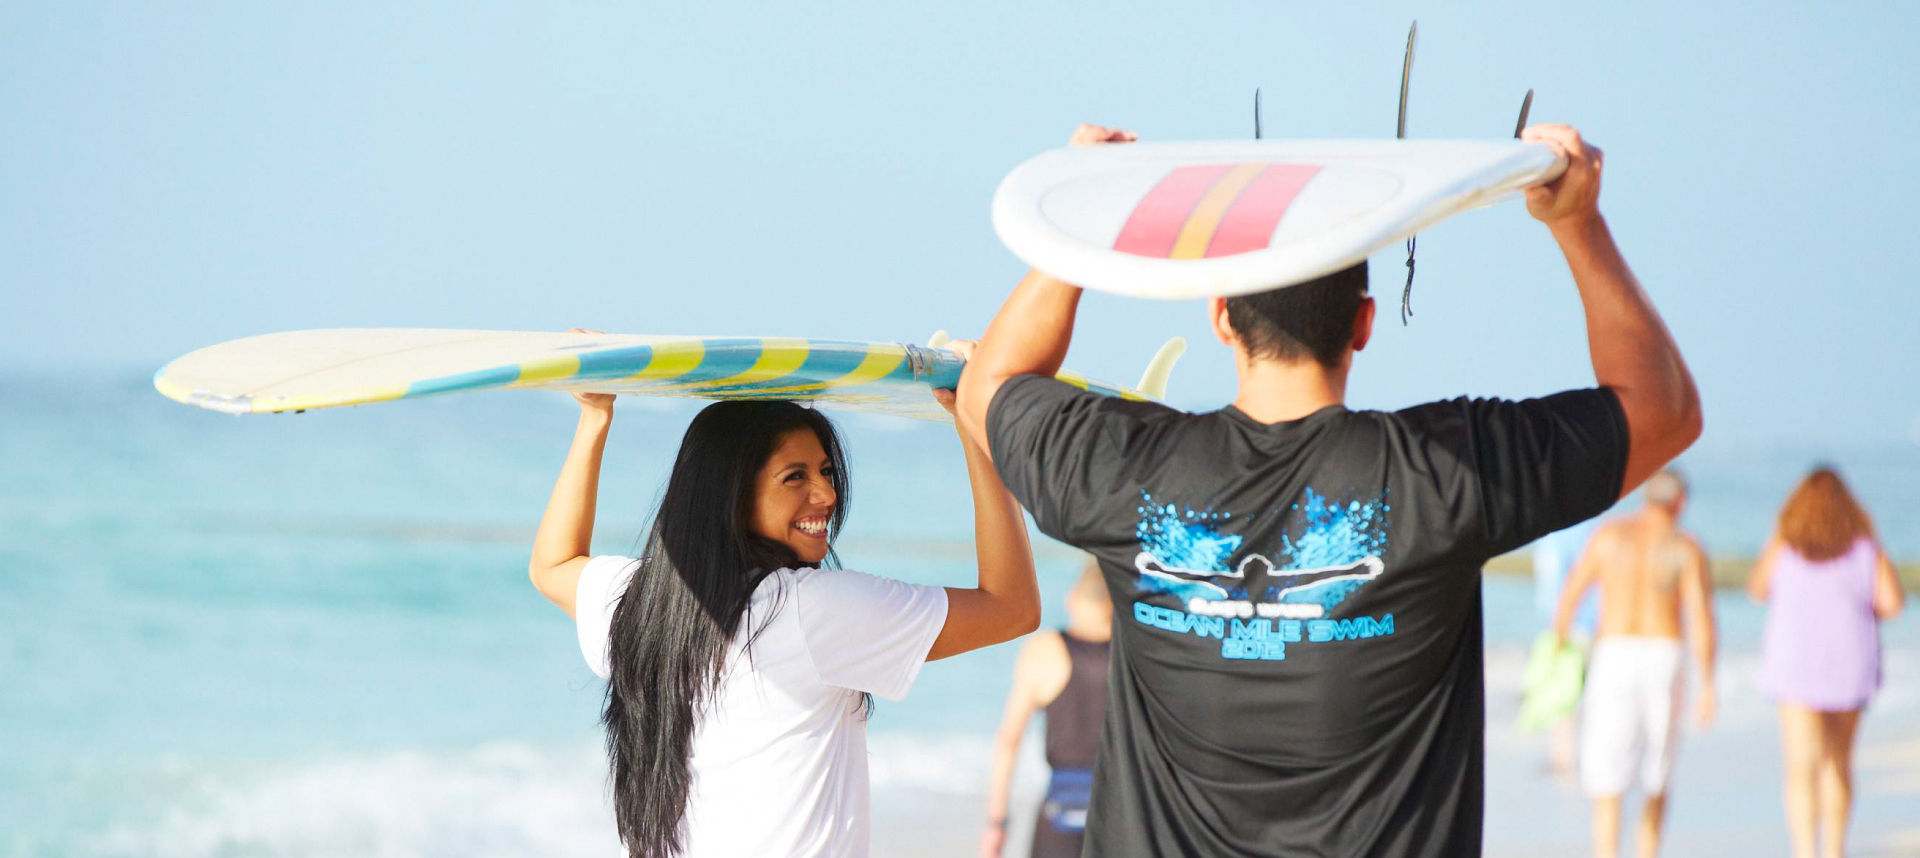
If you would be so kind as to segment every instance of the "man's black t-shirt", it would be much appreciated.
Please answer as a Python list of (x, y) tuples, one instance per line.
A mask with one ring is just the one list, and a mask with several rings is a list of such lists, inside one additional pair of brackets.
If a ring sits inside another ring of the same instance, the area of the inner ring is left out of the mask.
[(1480, 570), (1486, 559), (1605, 510), (1620, 493), (1627, 448), (1626, 421), (1613, 392), (1595, 388), (1524, 401), (1451, 399), (1388, 414), (1327, 407), (1299, 420), (1266, 425), (1235, 409), (1193, 415), (1154, 404), (1099, 397), (1051, 379), (1023, 375), (1004, 384), (991, 403), (987, 430), (996, 468), (1045, 533), (1097, 556), (1115, 603), (1110, 702), (1089, 819), (1088, 856), (1476, 856), (1480, 854), (1484, 715)]

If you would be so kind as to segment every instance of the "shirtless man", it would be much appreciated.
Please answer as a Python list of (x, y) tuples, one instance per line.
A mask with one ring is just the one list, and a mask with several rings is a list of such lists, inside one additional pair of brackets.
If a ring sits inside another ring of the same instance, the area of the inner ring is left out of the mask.
[(1715, 634), (1707, 558), (1697, 541), (1677, 527), (1686, 499), (1686, 485), (1676, 473), (1665, 469), (1646, 481), (1645, 506), (1639, 513), (1604, 524), (1581, 555), (1562, 594), (1555, 620), (1554, 633), (1565, 641), (1580, 599), (1590, 586), (1600, 586), (1600, 620), (1588, 670), (1582, 716), (1580, 778), (1593, 803), (1592, 839), (1596, 858), (1613, 858), (1617, 854), (1622, 799), (1638, 763), (1639, 781), (1646, 796), (1636, 844), (1640, 858), (1657, 855), (1663, 824), (1667, 784), (1677, 743), (1679, 714), (1686, 689), (1681, 637), (1683, 624), (1701, 682), (1694, 712), (1698, 727), (1709, 725), (1716, 710), (1713, 679)]

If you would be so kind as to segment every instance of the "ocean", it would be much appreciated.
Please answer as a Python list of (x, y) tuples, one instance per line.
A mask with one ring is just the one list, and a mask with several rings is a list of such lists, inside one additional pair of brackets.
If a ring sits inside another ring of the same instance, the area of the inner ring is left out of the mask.
[[(57, 375), (0, 373), (0, 856), (562, 856), (615, 854), (597, 720), (602, 690), (580, 659), (569, 620), (533, 591), (524, 571), (530, 542), (577, 414), (565, 396), (541, 393), (457, 397), (306, 414), (234, 418), (165, 401), (139, 372)], [(1017, 644), (928, 665), (908, 701), (878, 704), (871, 723), (876, 855), (971, 855), (991, 746)], [(959, 448), (950, 428), (863, 415), (837, 415), (851, 448), (852, 512), (838, 549), (845, 566), (919, 582), (969, 585), (971, 520)], [(1920, 444), (1743, 446), (1709, 439), (1683, 461), (1696, 490), (1687, 520), (1716, 554), (1756, 552), (1786, 491), (1814, 460), (1837, 461), (1875, 515), (1896, 555), (1920, 558)], [(1680, 798), (1669, 816), (1677, 843), (1752, 842), (1761, 853), (1783, 852), (1771, 711), (1750, 687), (1761, 612), (1736, 593), (1721, 593), (1723, 720), (1682, 757)], [(1490, 576), (1484, 589), (1489, 660), (1488, 854), (1553, 854), (1585, 844), (1583, 803), (1541, 785), (1542, 741), (1511, 732), (1522, 649), (1537, 629), (1527, 582)], [(1882, 768), (1909, 755), (1914, 768), (1864, 769), (1857, 829), (1866, 842), (1894, 843), (1920, 814), (1920, 624), (1904, 618), (1883, 628), (1889, 680), (1860, 740)], [(633, 551), (693, 403), (623, 401), (606, 458), (595, 551)], [(1074, 551), (1042, 540), (1038, 552), (1049, 625), (1080, 561)], [(1027, 743), (1019, 794), (1030, 798), (1040, 776), (1035, 742)]]

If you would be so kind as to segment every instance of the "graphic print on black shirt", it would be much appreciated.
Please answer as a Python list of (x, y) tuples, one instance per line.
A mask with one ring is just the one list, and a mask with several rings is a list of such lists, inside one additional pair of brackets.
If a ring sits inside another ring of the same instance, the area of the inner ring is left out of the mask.
[(1332, 501), (1309, 486), (1287, 516), (1302, 522), (1297, 532), (1282, 533), (1276, 546), (1241, 552), (1245, 536), (1216, 531), (1233, 520), (1234, 511), (1198, 510), (1160, 499), (1142, 489), (1135, 532), (1141, 549), (1134, 559), (1141, 594), (1164, 593), (1176, 598), (1184, 611), (1135, 600), (1131, 608), (1134, 621), (1163, 630), (1219, 639), (1223, 659), (1283, 660), (1289, 644), (1392, 635), (1393, 615), (1336, 619), (1332, 612), (1345, 598), (1383, 574), (1388, 543), (1388, 505), (1384, 492), (1372, 500)]
[(1480, 854), (1485, 721), (1480, 569), (1486, 559), (1606, 509), (1618, 496), (1626, 454), (1625, 419), (1612, 392), (1594, 388), (1523, 401), (1455, 399), (1388, 413), (1329, 406), (1294, 421), (1264, 424), (1233, 408), (1192, 415), (1152, 403), (1101, 398), (1048, 378), (1021, 376), (1002, 385), (989, 407), (987, 434), (996, 468), (1044, 533), (1096, 556), (1116, 607), (1109, 702), (1088, 817), (1086, 854), (1102, 856), (1372, 856), (1438, 858)]

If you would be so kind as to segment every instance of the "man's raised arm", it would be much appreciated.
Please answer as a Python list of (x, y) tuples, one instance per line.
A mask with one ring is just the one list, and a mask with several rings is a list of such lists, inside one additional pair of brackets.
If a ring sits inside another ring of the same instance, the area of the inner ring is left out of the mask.
[(1630, 443), (1621, 489), (1623, 497), (1692, 444), (1701, 434), (1702, 416), (1699, 395), (1677, 345), (1621, 255), (1597, 207), (1603, 152), (1586, 144), (1575, 130), (1562, 124), (1528, 127), (1522, 138), (1551, 145), (1569, 159), (1566, 172), (1556, 181), (1527, 191), (1529, 213), (1547, 225), (1566, 258), (1583, 302), (1592, 364), (1598, 383), (1615, 391), (1625, 415)]
[[(981, 338), (958, 386), (957, 418), (963, 430), (985, 450), (991, 451), (986, 432), (986, 418), (992, 398), (1007, 380), (1026, 373), (1052, 375), (1059, 370), (1069, 346), (1081, 289), (1034, 269), (1023, 278)], [(1076, 129), (1069, 145), (1088, 146), (1136, 140), (1134, 132), (1083, 124)]]
[(1019, 284), (992, 321), (968, 363), (959, 384), (957, 414), (963, 430), (984, 450), (990, 450), (986, 432), (986, 419), (991, 399), (1008, 379), (1027, 373), (1051, 375), (1057, 372), (1068, 350), (1081, 289), (1033, 269)]

